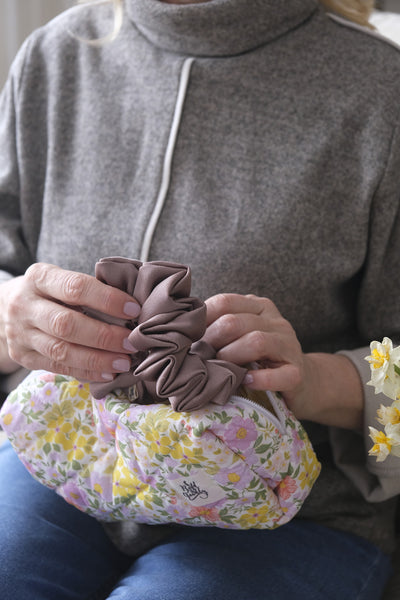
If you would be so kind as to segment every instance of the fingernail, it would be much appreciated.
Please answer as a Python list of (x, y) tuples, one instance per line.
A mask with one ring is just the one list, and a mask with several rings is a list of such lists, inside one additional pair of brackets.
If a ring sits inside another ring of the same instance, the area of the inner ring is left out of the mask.
[(124, 306), (124, 310), (125, 314), (131, 317), (135, 318), (139, 316), (141, 309), (139, 305), (137, 303), (133, 302), (126, 302)]
[(112, 364), (113, 367), (116, 372), (128, 372), (130, 369), (131, 365), (129, 360), (127, 359), (116, 359)]
[(102, 373), (102, 378), (106, 381), (112, 381), (114, 378), (114, 376), (110, 373)]
[(137, 349), (133, 346), (129, 340), (129, 338), (125, 338), (123, 341), (123, 348), (129, 352), (136, 353), (137, 351)]
[(254, 378), (250, 373), (246, 374), (243, 380), (243, 384), (245, 385), (249, 385), (253, 383), (254, 382)]

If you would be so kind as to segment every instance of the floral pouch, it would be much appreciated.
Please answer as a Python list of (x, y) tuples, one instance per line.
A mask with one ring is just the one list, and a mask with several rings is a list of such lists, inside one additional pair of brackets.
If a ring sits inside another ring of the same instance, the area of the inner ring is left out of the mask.
[(287, 522), (298, 512), (319, 474), (320, 466), (305, 431), (277, 394), (267, 393), (268, 408), (257, 401), (235, 394), (222, 406), (210, 405), (191, 412), (177, 412), (168, 404), (133, 404), (125, 392), (117, 390), (98, 400), (93, 397), (88, 384), (81, 384), (74, 379), (42, 371), (31, 373), (8, 398), (2, 409), (0, 421), (20, 459), (36, 480), (54, 490), (70, 503), (100, 520), (108, 521), (129, 519), (148, 524), (173, 523), (195, 526), (213, 526), (238, 529), (257, 528), (274, 528)]
[[(42, 371), (34, 371), (9, 395), (0, 413), (0, 422), (22, 462), (35, 478), (81, 510), (105, 521), (132, 519), (147, 524), (176, 523), (195, 526), (210, 525), (229, 528), (273, 528), (290, 520), (300, 509), (319, 473), (320, 467), (305, 431), (278, 394), (251, 392), (240, 386), (246, 370), (225, 361), (216, 360), (214, 350), (202, 340), (206, 325), (205, 304), (197, 298), (190, 297), (190, 270), (183, 265), (161, 262), (146, 263), (117, 257), (101, 260), (96, 266), (96, 276), (105, 283), (121, 288), (139, 301), (142, 311), (137, 320), (128, 322), (111, 321), (131, 329), (128, 337), (134, 349), (131, 372), (118, 375), (113, 381), (95, 385), (83, 384), (71, 378)], [(90, 317), (111, 322), (108, 316), (81, 307)]]

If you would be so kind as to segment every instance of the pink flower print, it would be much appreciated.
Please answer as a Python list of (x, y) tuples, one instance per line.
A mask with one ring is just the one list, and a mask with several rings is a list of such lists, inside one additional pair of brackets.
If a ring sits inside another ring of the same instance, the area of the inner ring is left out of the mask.
[(54, 382), (48, 382), (39, 390), (39, 394), (43, 400), (43, 401), (48, 402), (53, 402), (59, 399), (59, 389), (55, 386)]
[(300, 438), (299, 434), (295, 429), (292, 433), (293, 442), (292, 443), (291, 455), (294, 457), (300, 457), (300, 453), (301, 451), (304, 447), (304, 441)]
[(48, 372), (44, 372), (40, 375), (39, 379), (46, 382), (54, 382), (55, 380), (55, 374), (53, 373)]
[(62, 490), (62, 494), (65, 500), (77, 508), (84, 511), (88, 506), (88, 502), (87, 497), (84, 491), (77, 486), (72, 480), (64, 485)]
[(219, 515), (218, 511), (216, 507), (194, 507), (190, 510), (189, 515), (191, 517), (198, 517), (208, 520), (206, 521), (214, 522), (219, 521)]
[(248, 467), (245, 463), (239, 462), (229, 468), (220, 469), (214, 476), (214, 479), (223, 486), (228, 486), (237, 490), (244, 490), (255, 476), (255, 474)]
[(295, 480), (289, 476), (286, 476), (280, 483), (278, 486), (277, 490), (278, 494), (281, 498), (285, 500), (289, 499), (292, 494), (297, 491), (297, 485)]
[(244, 450), (250, 446), (257, 438), (258, 434), (254, 423), (252, 419), (235, 416), (232, 420), (223, 433), (223, 437), (229, 445), (240, 450)]
[[(177, 502), (170, 502), (168, 498), (168, 505), (166, 499), (162, 506), (172, 518), (174, 522), (180, 523), (184, 523), (187, 518), (189, 514), (188, 512), (189, 508), (186, 503), (182, 503), (180, 499), (175, 497)], [(174, 498), (174, 496), (171, 497)]]
[(101, 472), (95, 473), (91, 473), (89, 477), (85, 481), (85, 485), (87, 489), (91, 488), (98, 494), (102, 501), (109, 502), (113, 501), (112, 476), (110, 475), (105, 475)]

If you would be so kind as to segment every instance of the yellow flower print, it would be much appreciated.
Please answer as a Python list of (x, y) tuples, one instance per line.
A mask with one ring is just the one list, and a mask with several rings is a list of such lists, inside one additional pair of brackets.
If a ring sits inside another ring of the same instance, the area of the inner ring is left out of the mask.
[(244, 529), (260, 527), (263, 523), (268, 523), (271, 519), (271, 508), (268, 504), (264, 504), (264, 505), (256, 507), (252, 507), (240, 516), (239, 521), (240, 526)]
[(66, 401), (66, 400), (52, 406), (52, 409), (47, 412), (44, 416), (47, 423), (47, 427), (50, 429), (54, 429), (56, 428), (66, 421), (73, 419), (74, 415), (74, 407), (71, 401)]
[(191, 449), (187, 447), (187, 445), (176, 443), (172, 448), (170, 452), (170, 456), (175, 459), (180, 461), (181, 464), (196, 464), (205, 463), (207, 459), (203, 454), (202, 448), (198, 447)]
[(67, 457), (70, 462), (74, 460), (80, 461), (87, 453), (91, 452), (93, 444), (96, 442), (96, 438), (92, 435), (89, 439), (82, 435), (72, 427), (71, 423), (65, 422), (61, 417), (56, 421), (49, 422), (51, 426), (42, 437), (43, 442), (52, 443), (62, 446), (64, 451), (69, 451)]
[(148, 490), (148, 485), (140, 481), (124, 464), (122, 457), (119, 457), (113, 472), (113, 497), (121, 497), (136, 496), (143, 493)]
[(72, 429), (72, 425), (68, 422), (65, 422), (63, 418), (61, 417), (55, 421), (52, 421), (49, 423), (47, 431), (43, 437), (44, 441), (51, 443), (56, 443), (62, 445), (64, 449), (68, 449), (67, 448), (69, 441), (68, 435)]
[(71, 450), (68, 454), (67, 457), (70, 462), (75, 461), (73, 460), (79, 461), (83, 459), (86, 453), (91, 450), (91, 446), (87, 446), (87, 440), (84, 436), (80, 435), (75, 431), (70, 434), (69, 445)]
[(307, 487), (309, 487), (311, 483), (310, 472), (307, 470), (303, 470), (299, 475), (297, 479), (298, 481), (299, 487), (303, 490)]
[[(86, 400), (90, 398), (90, 390), (88, 382), (84, 384), (76, 380), (72, 380), (65, 383), (62, 387), (61, 395), (60, 396), (62, 401), (66, 398), (74, 398), (77, 396), (83, 400)], [(79, 410), (85, 406), (85, 402), (83, 402), (75, 405)]]
[(236, 433), (236, 437), (239, 439), (245, 439), (247, 435), (247, 429), (243, 427), (242, 427), (238, 429)]
[(301, 450), (301, 460), (302, 470), (297, 479), (299, 487), (303, 490), (306, 488), (311, 488), (319, 474), (320, 470), (320, 464), (317, 459), (310, 444)]
[(155, 429), (148, 429), (145, 434), (145, 438), (148, 443), (147, 449), (150, 456), (154, 456), (155, 454), (168, 455), (170, 451), (170, 446), (172, 442), (169, 437), (161, 434)]
[(8, 426), (9, 425), (12, 423), (13, 417), (11, 413), (8, 413), (4, 415), (3, 420), (4, 425)]

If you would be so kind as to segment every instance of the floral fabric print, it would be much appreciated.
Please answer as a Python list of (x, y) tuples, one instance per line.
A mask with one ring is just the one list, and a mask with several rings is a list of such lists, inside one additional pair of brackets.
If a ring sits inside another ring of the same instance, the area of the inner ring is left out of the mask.
[(297, 513), (319, 474), (320, 466), (304, 430), (277, 395), (268, 394), (275, 414), (243, 397), (235, 396), (222, 406), (212, 404), (193, 412), (175, 412), (169, 404), (142, 405), (131, 403), (127, 395), (118, 389), (99, 400), (94, 399), (87, 384), (82, 384), (71, 378), (39, 371), (30, 374), (7, 399), (0, 414), (0, 421), (21, 460), (35, 479), (54, 490), (77, 508), (103, 521), (132, 519), (138, 522), (153, 524), (173, 522), (193, 526), (213, 526), (238, 529), (257, 528), (274, 528), (287, 522)]

